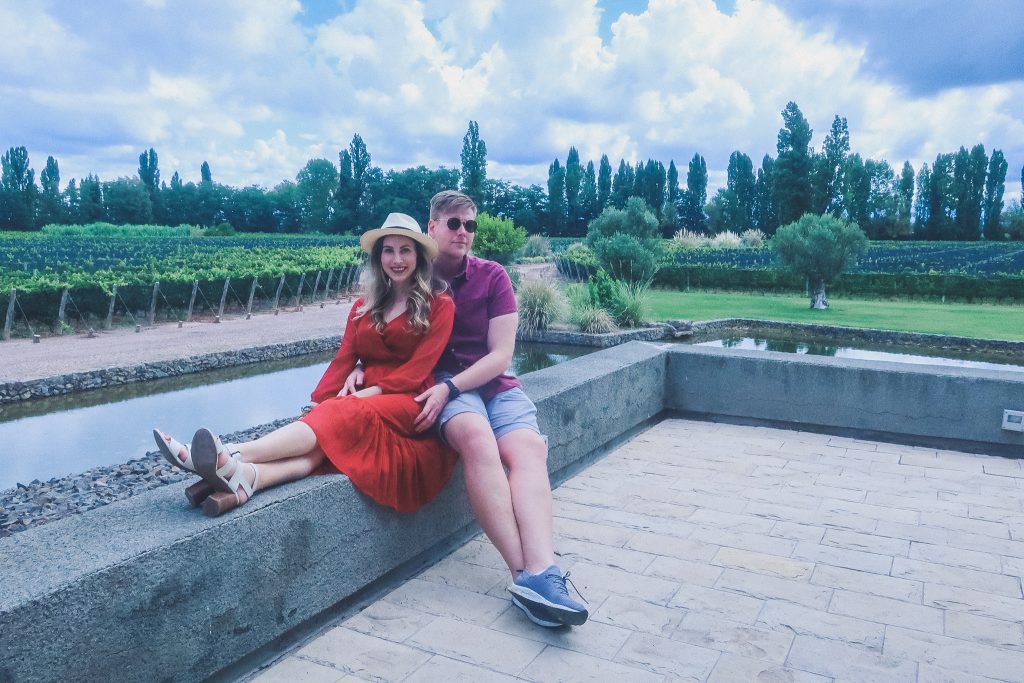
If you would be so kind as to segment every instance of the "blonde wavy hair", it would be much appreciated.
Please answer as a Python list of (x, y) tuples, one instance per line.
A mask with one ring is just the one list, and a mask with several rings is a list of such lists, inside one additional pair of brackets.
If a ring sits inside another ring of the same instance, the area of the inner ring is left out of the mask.
[[(416, 266), (412, 275), (406, 308), (409, 316), (408, 325), (415, 334), (425, 334), (429, 329), (430, 304), (434, 295), (446, 290), (447, 286), (434, 275), (432, 262), (427, 256), (421, 244), (413, 240), (416, 256)], [(386, 324), (385, 314), (394, 302), (395, 293), (390, 280), (384, 272), (382, 265), (382, 257), (384, 237), (375, 242), (371, 251), (364, 277), (366, 288), (363, 305), (358, 308), (357, 317), (368, 314), (378, 332), (382, 332)]]

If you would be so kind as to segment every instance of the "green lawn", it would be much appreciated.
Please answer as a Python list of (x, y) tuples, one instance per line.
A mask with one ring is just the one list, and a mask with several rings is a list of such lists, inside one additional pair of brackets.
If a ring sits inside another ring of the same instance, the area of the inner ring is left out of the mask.
[(846, 298), (831, 298), (829, 310), (815, 311), (809, 309), (809, 299), (801, 295), (763, 295), (728, 292), (650, 290), (649, 305), (654, 320), (680, 319), (703, 320), (735, 317), (931, 333), (992, 339), (1024, 340), (1024, 306), (877, 300)]

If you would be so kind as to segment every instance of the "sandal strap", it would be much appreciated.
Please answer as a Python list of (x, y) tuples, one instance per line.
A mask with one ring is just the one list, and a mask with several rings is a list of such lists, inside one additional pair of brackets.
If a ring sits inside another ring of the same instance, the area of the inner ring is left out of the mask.
[[(236, 466), (227, 483), (231, 490), (237, 497), (237, 493), (240, 487), (246, 493), (248, 497), (252, 496), (258, 485), (259, 472), (257, 467), (252, 463), (247, 463), (240, 461), (234, 461)], [(249, 465), (253, 471), (253, 482), (250, 483), (243, 470), (243, 465)]]

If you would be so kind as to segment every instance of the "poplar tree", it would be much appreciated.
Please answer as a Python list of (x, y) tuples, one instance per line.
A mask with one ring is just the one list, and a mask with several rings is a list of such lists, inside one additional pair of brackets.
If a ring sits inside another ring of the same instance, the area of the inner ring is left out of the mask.
[(931, 174), (928, 164), (924, 163), (918, 172), (916, 181), (917, 193), (914, 208), (914, 235), (920, 239), (927, 239), (931, 222), (930, 215)]
[(1002, 151), (994, 148), (989, 163), (987, 178), (985, 184), (985, 191), (983, 211), (983, 233), (986, 240), (1002, 240), (1004, 237), (1000, 222), (1003, 205), (1003, 197), (1005, 186), (1005, 178), (1008, 166)]
[(82, 181), (80, 187), (80, 201), (78, 222), (86, 224), (102, 220), (104, 213), (102, 187), (98, 176), (89, 173)]
[(548, 176), (548, 219), (551, 233), (554, 237), (564, 235), (564, 230), (566, 218), (565, 203), (565, 170), (556, 158), (549, 167)]
[(779, 226), (778, 209), (775, 197), (774, 160), (770, 155), (766, 154), (757, 173), (755, 185), (754, 219), (755, 227), (769, 236), (773, 235)]
[(461, 155), (462, 181), (462, 191), (478, 203), (482, 203), (484, 183), (486, 179), (486, 157), (487, 151), (485, 141), (480, 138), (479, 127), (476, 121), (470, 120), (467, 132), (464, 137)]
[(829, 133), (824, 140), (821, 154), (815, 155), (811, 182), (812, 206), (813, 212), (822, 214), (827, 212), (837, 216), (842, 215), (843, 183), (842, 174), (845, 160), (850, 151), (849, 134), (847, 119), (836, 114)]
[(662, 235), (667, 238), (672, 236), (678, 228), (679, 216), (678, 205), (680, 193), (678, 171), (673, 160), (671, 160), (666, 175), (666, 193), (664, 213), (661, 226), (662, 228)]
[(905, 161), (901, 171), (897, 189), (898, 197), (898, 203), (897, 218), (900, 224), (900, 234), (909, 237), (913, 232), (911, 223), (915, 184), (915, 177), (914, 170), (909, 161)]
[(149, 194), (152, 213), (157, 222), (166, 222), (163, 213), (163, 207), (159, 200), (160, 182), (160, 174), (158, 166), (158, 154), (151, 148), (139, 155), (139, 164), (138, 175), (143, 185)]
[(569, 149), (564, 169), (565, 187), (565, 200), (568, 234), (576, 234), (580, 229), (581, 216), (580, 197), (580, 191), (583, 178), (583, 169), (577, 149), (573, 146)]
[(782, 112), (783, 125), (778, 134), (777, 150), (778, 154), (775, 164), (775, 190), (780, 223), (787, 224), (796, 220), (805, 213), (811, 211), (811, 192), (810, 183), (811, 161), (809, 146), (812, 136), (812, 131), (806, 119), (795, 102), (790, 101)]
[(38, 223), (41, 226), (53, 223), (66, 223), (66, 214), (64, 200), (60, 191), (60, 176), (58, 164), (54, 157), (48, 156), (45, 168), (40, 172), (41, 197), (40, 195)]
[(620, 163), (611, 185), (611, 193), (608, 203), (615, 208), (623, 208), (629, 196), (631, 196), (634, 180), (632, 167), (623, 160), (625, 159), (620, 159)]
[(680, 194), (679, 219), (683, 227), (689, 230), (702, 233), (707, 231), (707, 218), (704, 211), (704, 206), (707, 200), (707, 170), (706, 161), (699, 153), (695, 153), (688, 165), (687, 180), (687, 191)]
[(598, 202), (597, 179), (593, 161), (588, 161), (584, 174), (580, 192), (580, 219), (577, 228), (578, 232), (574, 234), (584, 235), (589, 224), (599, 213), (598, 208)]
[(597, 184), (597, 200), (596, 213), (599, 215), (604, 209), (608, 203), (612, 185), (612, 170), (607, 155), (602, 155), (599, 165)]
[(0, 159), (0, 220), (0, 228), (11, 230), (31, 230), (34, 226), (35, 205), (38, 191), (36, 187), (34, 170), (30, 168), (29, 156), (26, 147), (11, 147)]

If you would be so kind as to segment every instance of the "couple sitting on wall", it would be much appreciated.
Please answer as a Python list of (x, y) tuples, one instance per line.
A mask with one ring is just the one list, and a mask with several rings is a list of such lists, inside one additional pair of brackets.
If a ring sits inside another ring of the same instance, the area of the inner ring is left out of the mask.
[(186, 489), (190, 501), (212, 517), (244, 504), (256, 490), (305, 477), (317, 471), (340, 471), (373, 500), (401, 512), (414, 512), (444, 488), (460, 456), (471, 505), (481, 526), (501, 554), (512, 575), (511, 600), (541, 626), (581, 625), (589, 617), (586, 608), (569, 596), (564, 577), (554, 562), (552, 499), (547, 469), (547, 446), (536, 421), (536, 409), (515, 378), (505, 373), (512, 360), (517, 328), (517, 306), (509, 277), (500, 264), (470, 256), (478, 210), (470, 196), (445, 190), (430, 200), (428, 234), (407, 214), (391, 213), (380, 228), (365, 233), (359, 243), (369, 255), (366, 294), (352, 306), (340, 348), (312, 395), (313, 405), (303, 417), (254, 441), (225, 445), (207, 429), (199, 429), (187, 447), (163, 432), (154, 431), (160, 451), (172, 464), (200, 475), (203, 481)]

